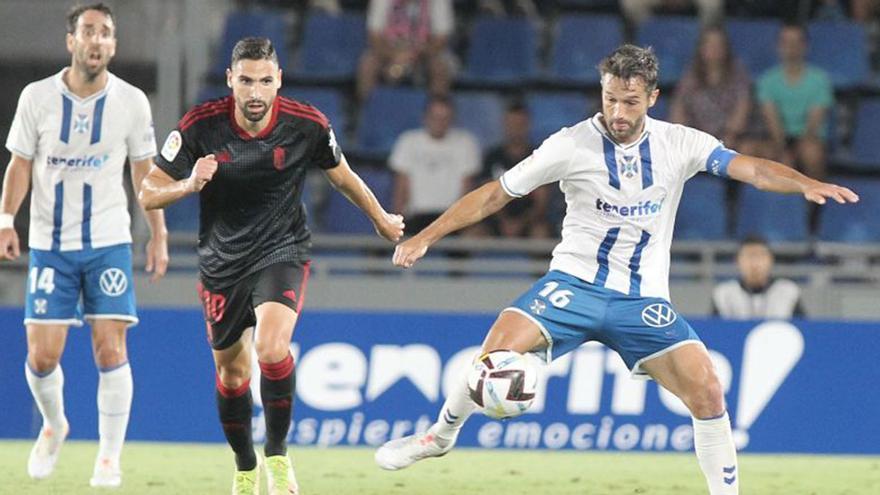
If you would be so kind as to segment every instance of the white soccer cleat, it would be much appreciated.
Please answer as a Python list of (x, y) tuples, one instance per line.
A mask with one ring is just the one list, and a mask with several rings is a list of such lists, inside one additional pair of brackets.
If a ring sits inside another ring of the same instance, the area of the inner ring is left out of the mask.
[(269, 495), (299, 495), (299, 489), (292, 464), (292, 462), (287, 455), (278, 455), (265, 457), (265, 466), (266, 470), (268, 491)]
[(51, 475), (58, 459), (61, 447), (69, 432), (69, 426), (65, 419), (64, 425), (60, 432), (44, 424), (32, 449), (29, 456), (27, 468), (29, 476), (34, 479), (46, 479)]
[(425, 433), (412, 435), (387, 442), (378, 449), (375, 454), (375, 461), (382, 468), (388, 470), (397, 470), (405, 468), (420, 460), (432, 457), (441, 457), (450, 451), (455, 443), (454, 439), (444, 446), (438, 444), (439, 439), (429, 430)]
[(96, 460), (93, 475), (90, 480), (90, 486), (94, 488), (118, 488), (121, 484), (121, 472), (118, 461), (114, 461), (107, 458), (100, 458)]

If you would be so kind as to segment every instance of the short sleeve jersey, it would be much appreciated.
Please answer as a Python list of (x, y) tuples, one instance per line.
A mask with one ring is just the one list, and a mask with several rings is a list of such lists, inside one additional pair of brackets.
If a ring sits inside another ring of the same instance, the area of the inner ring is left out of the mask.
[(331, 169), (339, 164), (342, 154), (327, 118), (313, 106), (280, 96), (273, 103), (269, 125), (256, 136), (250, 136), (234, 120), (234, 99), (230, 96), (198, 105), (188, 112), (169, 135), (157, 159), (157, 166), (176, 180), (188, 178), (197, 160), (205, 155), (214, 154), (219, 168), (200, 193), (200, 213), (198, 249), (201, 276), (217, 288), (229, 287), (246, 276), (272, 264), (283, 262), (306, 262), (309, 256), (310, 238), (302, 196), (306, 175), (309, 169)]
[(32, 196), (30, 205), (29, 247), (38, 250), (69, 251), (104, 247), (131, 242), (128, 200), (122, 183), (126, 158), (135, 161), (152, 158), (157, 152), (149, 103), (145, 93), (110, 73), (105, 88), (83, 99), (70, 92), (63, 78), (66, 69), (50, 77), (31, 83), (22, 91), (6, 144), (8, 151), (32, 161)]
[[(567, 206), (562, 231), (562, 240), (554, 250), (550, 268), (564, 272), (596, 285), (631, 295), (669, 299), (668, 282), (671, 244), (675, 216), (685, 182), (701, 170), (725, 177), (727, 168), (735, 153), (723, 147), (719, 140), (704, 132), (646, 117), (645, 129), (638, 141), (624, 146), (618, 144), (609, 136), (598, 114), (592, 118), (553, 134), (529, 157), (507, 172), (499, 180), (509, 196), (522, 197), (543, 184), (559, 181)], [(720, 197), (716, 208), (726, 207)]]

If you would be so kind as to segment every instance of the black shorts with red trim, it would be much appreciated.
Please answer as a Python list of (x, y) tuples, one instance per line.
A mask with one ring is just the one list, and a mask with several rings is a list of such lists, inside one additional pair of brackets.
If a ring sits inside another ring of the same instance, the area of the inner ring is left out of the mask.
[(299, 313), (303, 304), (309, 273), (309, 262), (303, 264), (295, 263), (279, 263), (268, 266), (244, 278), (233, 285), (220, 289), (213, 288), (204, 278), (199, 282), (197, 289), (203, 308), (209, 343), (214, 350), (222, 350), (231, 346), (239, 340), (246, 329), (256, 325), (255, 308), (266, 302), (278, 302)]

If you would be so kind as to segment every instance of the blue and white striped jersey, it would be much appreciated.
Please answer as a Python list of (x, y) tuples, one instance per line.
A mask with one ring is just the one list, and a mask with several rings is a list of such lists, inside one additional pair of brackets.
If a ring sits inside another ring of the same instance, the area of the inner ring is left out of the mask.
[[(609, 136), (598, 115), (553, 134), (531, 156), (501, 176), (501, 183), (506, 193), (514, 197), (526, 195), (541, 185), (558, 181), (566, 199), (567, 209), (562, 228), (562, 240), (554, 250), (550, 268), (564, 272), (596, 285), (631, 295), (669, 299), (668, 284), (671, 246), (675, 216), (685, 182), (701, 170), (726, 177), (726, 169), (735, 153), (725, 148), (716, 138), (698, 130), (646, 117), (645, 130), (637, 142), (624, 146), (619, 145)], [(723, 198), (719, 198), (716, 208), (725, 208)]]
[(105, 89), (82, 100), (70, 92), (62, 79), (65, 69), (53, 76), (30, 84), (22, 91), (6, 145), (10, 152), (32, 161), (32, 195), (30, 211), (30, 247), (34, 249), (62, 251), (96, 248), (131, 242), (130, 225), (127, 199), (123, 185), (123, 174), (126, 157), (134, 161), (149, 158), (157, 154), (149, 102), (141, 90), (110, 74)]

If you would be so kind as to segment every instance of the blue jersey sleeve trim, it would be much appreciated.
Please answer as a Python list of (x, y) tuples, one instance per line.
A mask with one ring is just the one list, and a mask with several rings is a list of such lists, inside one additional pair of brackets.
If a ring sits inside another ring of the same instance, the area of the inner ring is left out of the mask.
[(726, 178), (729, 177), (727, 170), (730, 162), (738, 153), (732, 150), (726, 148), (721, 144), (710, 153), (705, 165), (705, 170), (709, 173), (717, 176)]

